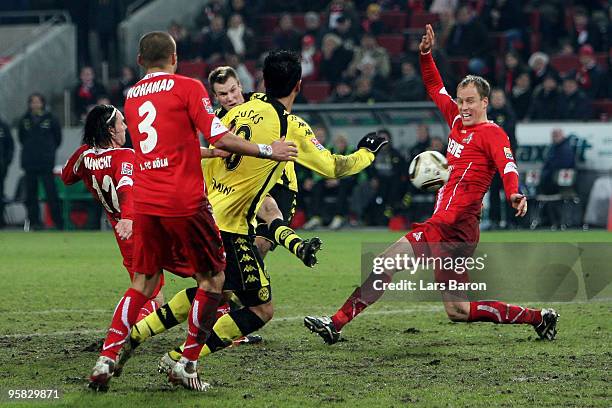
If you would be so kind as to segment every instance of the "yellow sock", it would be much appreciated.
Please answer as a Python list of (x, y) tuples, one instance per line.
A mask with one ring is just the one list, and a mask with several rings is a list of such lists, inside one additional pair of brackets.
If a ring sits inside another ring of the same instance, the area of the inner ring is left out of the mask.
[(191, 305), (191, 301), (193, 298), (192, 291), (195, 295), (195, 288), (189, 288), (179, 292), (167, 303), (161, 307), (154, 313), (150, 314), (135, 324), (132, 329), (130, 337), (134, 341), (140, 344), (148, 338), (163, 332), (181, 323), (187, 319)]
[(299, 246), (304, 240), (296, 234), (294, 230), (289, 227), (285, 221), (280, 219), (276, 219), (270, 224), (269, 228), (271, 235), (273, 235), (276, 243), (283, 246), (295, 255), (297, 255), (297, 253)]

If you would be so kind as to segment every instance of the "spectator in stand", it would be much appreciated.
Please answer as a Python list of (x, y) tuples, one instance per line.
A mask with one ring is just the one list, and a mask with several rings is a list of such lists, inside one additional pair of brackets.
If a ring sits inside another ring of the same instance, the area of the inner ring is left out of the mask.
[(247, 0), (231, 0), (227, 8), (227, 13), (225, 16), (226, 19), (231, 18), (230, 16), (234, 14), (239, 14), (242, 18), (243, 23), (248, 27), (252, 28), (255, 27), (255, 18), (260, 15), (260, 11), (263, 6), (263, 2), (260, 0), (249, 0), (247, 5)]
[(565, 35), (564, 21), (565, 13), (564, 6), (562, 1), (543, 1), (536, 6), (540, 14), (541, 40), (541, 50), (545, 52), (551, 52), (557, 49), (559, 40)]
[(411, 60), (404, 60), (401, 64), (401, 77), (393, 84), (393, 99), (397, 101), (421, 101), (425, 100), (425, 91), (422, 80), (419, 75), (417, 70)]
[(457, 10), (456, 19), (452, 24), (446, 45), (446, 52), (451, 57), (465, 57), (471, 59), (477, 59), (484, 60), (487, 54), (489, 48), (488, 41), (488, 34), (486, 28), (479, 19), (474, 10), (469, 5), (463, 5)]
[(532, 97), (532, 101), (526, 116), (526, 119), (534, 121), (541, 120), (555, 120), (560, 119), (560, 111), (562, 95), (558, 88), (556, 76), (552, 74), (549, 74), (544, 77), (542, 84), (535, 88)]
[(570, 74), (563, 80), (562, 89), (562, 97), (560, 101), (559, 119), (566, 120), (578, 120), (585, 121), (590, 119), (593, 117), (592, 110), (592, 102), (584, 92), (580, 90), (576, 78), (574, 74)]
[(301, 48), (301, 33), (294, 28), (293, 20), (290, 14), (285, 13), (280, 18), (278, 27), (275, 30), (273, 38), (273, 43), (276, 48), (290, 50), (298, 52)]
[(363, 76), (356, 79), (355, 83), (354, 102), (356, 102), (372, 104), (376, 102), (383, 102), (388, 101), (387, 95), (381, 91), (378, 87), (374, 89), (372, 86), (372, 79)]
[(391, 69), (390, 57), (386, 49), (385, 49), (377, 44), (376, 37), (366, 32), (362, 37), (361, 42), (361, 46), (355, 50), (352, 60), (348, 68), (348, 74), (355, 77), (359, 71), (363, 70), (363, 65), (368, 64), (373, 64), (375, 68), (376, 73), (383, 78), (387, 78), (389, 76)]
[(352, 51), (348, 50), (343, 46), (340, 38), (334, 34), (328, 33), (323, 38), (321, 52), (322, 55), (319, 72), (319, 76), (321, 80), (325, 80), (333, 84), (334, 84), (341, 80), (343, 75), (352, 59), (353, 55)]
[(74, 112), (77, 117), (82, 120), (90, 107), (94, 106), (96, 101), (99, 96), (108, 94), (104, 86), (95, 80), (95, 72), (91, 66), (84, 66), (80, 72), (80, 79), (79, 83), (73, 90), (74, 105), (75, 109)]
[(517, 120), (522, 121), (526, 116), (531, 103), (532, 94), (531, 81), (529, 73), (523, 72), (517, 76), (515, 83), (512, 89), (510, 98), (511, 104), (515, 112)]
[(4, 217), (5, 198), (4, 195), (4, 186), (5, 178), (8, 172), (8, 168), (13, 158), (14, 150), (14, 143), (10, 128), (4, 121), (0, 120), (0, 229), (5, 227), (6, 223)]
[(234, 54), (238, 55), (242, 59), (247, 59), (258, 55), (254, 33), (251, 29), (245, 26), (242, 15), (238, 14), (232, 14), (229, 19), (228, 26), (226, 33)]
[(302, 38), (301, 67), (302, 65), (302, 80), (318, 80), (318, 69), (321, 59), (321, 54), (316, 47), (315, 39), (312, 35), (307, 35)]
[(28, 110), (20, 120), (18, 125), (19, 139), (22, 146), (21, 157), (21, 165), (25, 173), (26, 205), (30, 229), (38, 230), (43, 228), (40, 216), (38, 196), (38, 190), (39, 180), (43, 184), (53, 221), (57, 229), (63, 229), (63, 222), (58, 195), (54, 179), (53, 170), (55, 163), (55, 153), (62, 140), (61, 128), (57, 119), (47, 110), (44, 97), (40, 94), (34, 93), (28, 99)]
[(604, 98), (608, 96), (606, 83), (607, 79), (605, 71), (597, 64), (593, 49), (589, 44), (582, 46), (579, 51), (580, 65), (576, 78), (581, 88), (590, 98), (595, 99)]
[(586, 10), (581, 7), (575, 7), (573, 14), (573, 25), (571, 35), (574, 49), (579, 49), (582, 45), (590, 44), (593, 48), (595, 50), (599, 52), (604, 50), (605, 41), (602, 37), (600, 30), (590, 20)]
[[(299, 193), (297, 199), (297, 207), (303, 209), (308, 218), (315, 216), (312, 212), (314, 208), (313, 202), (313, 189), (315, 185), (315, 180), (318, 175), (312, 171), (296, 163), (295, 166), (299, 187)], [(327, 140), (327, 131), (325, 127), (321, 126), (314, 126), (312, 129), (315, 137), (321, 146), (326, 146)]]
[(575, 154), (575, 149), (570, 139), (566, 137), (562, 129), (557, 128), (552, 130), (552, 143), (550, 147), (542, 169), (538, 193), (549, 195), (559, 193), (559, 188), (556, 179), (558, 171), (562, 169), (573, 169), (576, 167)]
[[(333, 230), (339, 229), (344, 225), (349, 214), (349, 209), (348, 200), (352, 191), (357, 176), (346, 177), (341, 179), (324, 179), (320, 176), (315, 174), (313, 178), (315, 184), (312, 190), (312, 199), (311, 204), (312, 212), (312, 216), (304, 226), (304, 229), (312, 229), (321, 226), (330, 219), (329, 229)], [(352, 153), (353, 149), (349, 148), (347, 135), (341, 133), (336, 135), (333, 146), (329, 150), (334, 154), (347, 155)], [(331, 205), (327, 204), (332, 201)]]
[(549, 63), (550, 60), (547, 54), (540, 52), (534, 52), (530, 57), (528, 61), (528, 65), (531, 70), (531, 83), (534, 88), (541, 84), (546, 76), (554, 76), (556, 81), (560, 78), (557, 72)]
[[(506, 133), (510, 142), (511, 151), (504, 153), (513, 157), (517, 148), (517, 144), (515, 132), (516, 128), (516, 118), (512, 107), (507, 103), (505, 94), (502, 89), (496, 88), (491, 91), (490, 102), (487, 112), (487, 118), (502, 128)], [(489, 192), (489, 220), (492, 229), (502, 228), (514, 226), (514, 213), (511, 207), (505, 199), (500, 199), (500, 193), (503, 193), (503, 183), (501, 177), (496, 173), (492, 180)], [(502, 224), (502, 207), (505, 214), (505, 220)]]
[(425, 150), (429, 150), (436, 151), (444, 155), (446, 155), (447, 147), (442, 138), (438, 136), (434, 136), (430, 138), (430, 143), (429, 147)]
[(419, 154), (427, 150), (431, 144), (431, 140), (429, 128), (426, 124), (422, 123), (416, 126), (416, 142), (413, 146), (409, 148), (408, 152), (407, 157), (410, 162)]
[(249, 93), (255, 91), (255, 80), (253, 76), (237, 54), (229, 53), (225, 55), (225, 62), (236, 71), (239, 80), (244, 93)]
[(231, 46), (231, 45), (225, 31), (225, 20), (221, 15), (217, 15), (212, 18), (210, 26), (205, 31), (202, 37), (200, 51), (200, 55), (207, 63), (212, 64), (220, 61)]
[(366, 16), (361, 23), (362, 31), (376, 36), (387, 32), (387, 29), (384, 23), (381, 19), (381, 6), (376, 3), (371, 3), (366, 10)]
[(329, 4), (326, 9), (327, 20), (328, 24), (328, 28), (331, 30), (335, 29), (338, 23), (338, 20), (342, 17), (348, 18), (350, 20), (353, 27), (358, 21), (358, 16), (354, 5), (352, 1), (348, 0), (332, 0)]
[(359, 43), (359, 33), (355, 27), (356, 27), (351, 19), (348, 16), (342, 15), (338, 17), (336, 27), (330, 31), (335, 34), (342, 40), (344, 47), (351, 50), (355, 48)]
[(433, 0), (430, 6), (429, 11), (431, 13), (441, 14), (445, 14), (449, 13), (452, 15), (454, 15), (459, 2), (458, 0)]
[(525, 48), (526, 37), (524, 37), (527, 27), (528, 22), (523, 13), (522, 0), (496, 0), (489, 1), (482, 12), (489, 31), (496, 32), (503, 32), (507, 48), (521, 50)]
[(114, 105), (119, 107), (124, 105), (125, 98), (129, 89), (138, 81), (135, 69), (127, 65), (122, 67), (121, 71), (121, 75), (118, 81), (117, 86), (112, 94), (113, 96)]
[(304, 14), (304, 23), (305, 25), (304, 36), (311, 36), (315, 39), (315, 43), (318, 49), (321, 46), (322, 34), (320, 17), (318, 13), (311, 11)]
[(497, 86), (502, 88), (507, 94), (511, 93), (513, 87), (516, 79), (522, 72), (528, 72), (528, 68), (521, 63), (519, 54), (516, 51), (512, 50), (505, 54), (504, 59), (504, 66), (496, 79)]
[(354, 102), (353, 91), (351, 84), (347, 81), (341, 80), (335, 84), (331, 94), (326, 101), (328, 103), (349, 103)]
[(193, 46), (192, 42), (191, 37), (187, 29), (182, 25), (175, 21), (172, 21), (168, 29), (168, 33), (172, 36), (175, 41), (177, 50), (177, 56), (184, 60), (188, 60), (193, 58)]
[(219, 15), (223, 16), (229, 13), (224, 0), (209, 0), (196, 17), (194, 21), (196, 27), (202, 27), (204, 33), (204, 30), (211, 25), (212, 21), (215, 16)]

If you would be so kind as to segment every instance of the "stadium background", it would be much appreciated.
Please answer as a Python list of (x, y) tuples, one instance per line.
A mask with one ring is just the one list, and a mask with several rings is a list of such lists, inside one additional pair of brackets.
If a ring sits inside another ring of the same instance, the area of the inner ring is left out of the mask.
[[(486, 210), (482, 228), (598, 228), (607, 226), (608, 201), (612, 190), (609, 172), (612, 167), (610, 54), (612, 9), (606, 1), (557, 1), (553, 0), (463, 1), (318, 1), (305, 3), (297, 1), (152, 1), (104, 0), (88, 1), (19, 0), (3, 2), (0, 20), (3, 45), (0, 49), (0, 116), (13, 127), (24, 113), (28, 94), (39, 91), (47, 97), (49, 109), (61, 120), (64, 138), (55, 158), (60, 167), (80, 141), (82, 115), (93, 103), (107, 101), (121, 105), (123, 92), (140, 76), (134, 64), (138, 38), (149, 29), (168, 29), (178, 41), (180, 73), (204, 80), (215, 66), (230, 64), (237, 68), (246, 91), (262, 89), (260, 66), (267, 50), (282, 46), (302, 53), (305, 71), (302, 94), (294, 110), (327, 136), (325, 144), (336, 151), (344, 146), (334, 146), (336, 137), (344, 135), (351, 146), (366, 132), (386, 128), (392, 137), (394, 149), (382, 163), (350, 181), (350, 186), (333, 186), (306, 171), (301, 171), (300, 213), (296, 227), (321, 214), (324, 224), (330, 223), (338, 208), (346, 208), (340, 226), (385, 225), (401, 229), (431, 212), (433, 196), (415, 191), (408, 183), (407, 167), (415, 152), (429, 147), (444, 150), (447, 128), (432, 103), (427, 101), (420, 81), (416, 49), (425, 23), (432, 23), (438, 35), (436, 59), (448, 89), (454, 89), (459, 78), (468, 73), (482, 74), (503, 91), (516, 119), (517, 159), (521, 170), (522, 186), (532, 204), (529, 218), (519, 225), (507, 221), (502, 208), (500, 222), (491, 223)], [(550, 151), (552, 129), (562, 128), (576, 158), (570, 172), (555, 172), (553, 193), (542, 188), (541, 171)], [(96, 228), (99, 214), (82, 190), (59, 187), (68, 227)], [(25, 216), (18, 184), (21, 176), (16, 131), (12, 131), (17, 148), (5, 182), (6, 218), (14, 226), (21, 225)], [(79, 95), (80, 79), (84, 67), (92, 67), (95, 77), (90, 100), (81, 101)], [(550, 95), (541, 84), (547, 76), (555, 78), (558, 95)], [(579, 90), (573, 95), (564, 94), (565, 82), (576, 77)], [(375, 49), (368, 53), (361, 42), (363, 34), (375, 37)], [(426, 127), (430, 140), (420, 147), (416, 135)], [(583, 62), (583, 55), (592, 56), (596, 69)], [(236, 37), (223, 27), (238, 27), (243, 22)], [(543, 67), (536, 66), (541, 52), (548, 64)], [(521, 74), (529, 76), (527, 87), (522, 89)]]

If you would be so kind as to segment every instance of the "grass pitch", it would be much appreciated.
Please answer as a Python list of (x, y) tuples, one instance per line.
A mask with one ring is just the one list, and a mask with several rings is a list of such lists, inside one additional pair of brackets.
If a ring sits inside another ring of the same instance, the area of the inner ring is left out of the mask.
[[(220, 352), (200, 361), (201, 376), (214, 385), (208, 393), (198, 394), (171, 386), (155, 371), (159, 356), (184, 340), (184, 328), (177, 328), (145, 343), (126, 367), (123, 376), (112, 381), (109, 393), (96, 395), (86, 391), (86, 380), (98, 354), (90, 345), (103, 336), (114, 308), (129, 282), (112, 233), (0, 233), (0, 368), (0, 405), (23, 406), (6, 398), (10, 389), (60, 389), (59, 401), (27, 401), (27, 406), (163, 406), (170, 407), (189, 406), (224, 407), (339, 406), (395, 407), (406, 406), (610, 406), (612, 399), (612, 301), (554, 304), (561, 315), (558, 339), (553, 342), (538, 341), (531, 327), (485, 324), (453, 324), (447, 320), (440, 303), (413, 303), (381, 299), (342, 331), (346, 340), (330, 347), (303, 328), (302, 317), (307, 314), (332, 314), (359, 282), (361, 242), (394, 242), (401, 233), (348, 231), (335, 233), (319, 232), (325, 246), (316, 269), (308, 270), (281, 248), (268, 257), (267, 264), (272, 277), (276, 318), (259, 333), (266, 339), (261, 345), (237, 347)], [(483, 242), (612, 242), (612, 234), (601, 232), (574, 232), (556, 233), (520, 232), (482, 234)], [(167, 275), (166, 297), (193, 282)]]

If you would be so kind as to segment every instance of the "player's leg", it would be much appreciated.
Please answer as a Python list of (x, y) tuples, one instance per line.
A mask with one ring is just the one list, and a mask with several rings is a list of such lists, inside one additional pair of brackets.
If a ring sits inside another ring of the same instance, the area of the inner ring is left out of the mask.
[[(258, 218), (264, 221), (267, 225), (259, 225), (257, 231), (258, 240), (256, 242), (263, 259), (269, 250), (273, 250), (276, 244), (284, 247), (301, 260), (307, 267), (312, 267), (317, 263), (316, 254), (321, 248), (321, 242), (319, 238), (315, 237), (305, 240), (298, 235), (294, 230), (288, 226), (295, 212), (296, 202), (296, 196), (294, 192), (277, 184), (265, 199), (258, 213)], [(261, 247), (260, 248), (259, 244), (264, 240), (270, 243)]]
[[(386, 270), (382, 273), (375, 273), (373, 270), (367, 277), (360, 287), (356, 288), (344, 303), (332, 317), (319, 317), (309, 316), (305, 317), (304, 322), (305, 326), (310, 330), (320, 335), (327, 344), (335, 344), (340, 338), (340, 333), (341, 329), (369, 306), (374, 303), (383, 295), (384, 291), (375, 289), (375, 282), (380, 280), (383, 284), (391, 281), (393, 276), (398, 270), (392, 268)], [(414, 256), (414, 251), (409, 240), (405, 237), (402, 237), (382, 253), (379, 257), (388, 258), (395, 258), (396, 255), (405, 255), (409, 257)]]
[[(119, 302), (114, 312), (110, 327), (99, 358), (90, 377), (89, 388), (99, 391), (106, 391), (110, 380), (114, 373), (117, 356), (122, 346), (128, 338), (131, 328), (135, 323), (141, 308), (153, 294), (161, 277), (161, 264), (159, 256), (163, 251), (165, 244), (162, 238), (163, 234), (157, 217), (137, 215), (134, 224), (134, 269), (143, 273), (135, 273), (131, 285)], [(143, 239), (152, 236), (158, 239)]]

